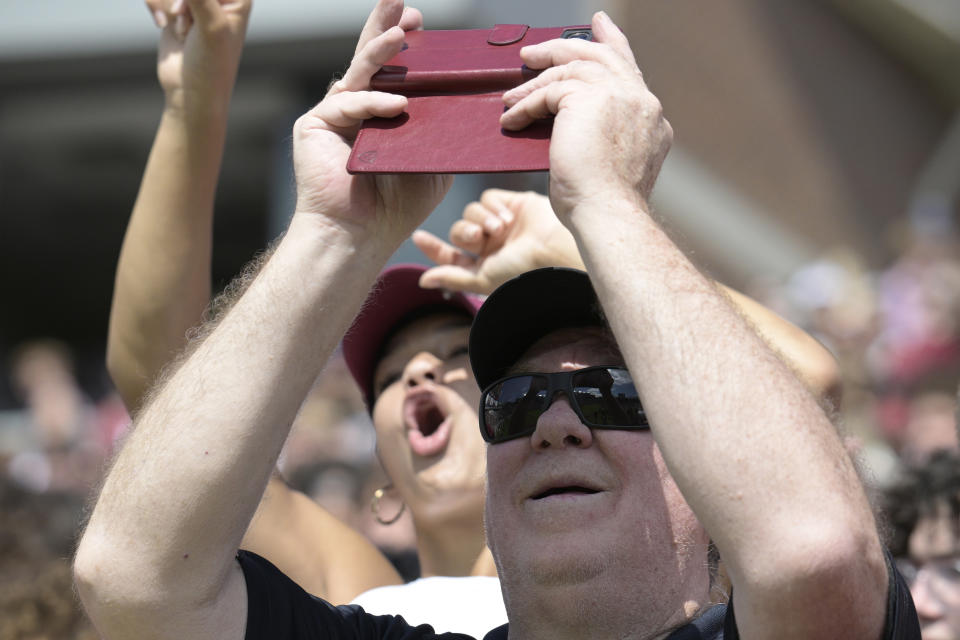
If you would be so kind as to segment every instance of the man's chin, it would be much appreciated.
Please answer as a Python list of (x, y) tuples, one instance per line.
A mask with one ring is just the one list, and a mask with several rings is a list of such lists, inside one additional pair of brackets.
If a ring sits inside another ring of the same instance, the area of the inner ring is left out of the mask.
[(607, 565), (602, 559), (595, 556), (572, 557), (571, 556), (547, 558), (530, 564), (529, 570), (532, 582), (537, 585), (557, 587), (562, 586), (575, 586), (590, 582), (602, 575), (607, 570)]

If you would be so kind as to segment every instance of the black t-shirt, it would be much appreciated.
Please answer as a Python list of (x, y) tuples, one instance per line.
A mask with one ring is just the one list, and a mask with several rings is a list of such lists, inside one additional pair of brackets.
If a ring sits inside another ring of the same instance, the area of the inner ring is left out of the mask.
[[(245, 576), (248, 595), (248, 612), (245, 640), (424, 640), (438, 638), (448, 640), (475, 640), (470, 636), (454, 633), (436, 634), (430, 625), (411, 626), (400, 616), (370, 615), (357, 605), (335, 606), (306, 592), (268, 561), (254, 553), (240, 550), (237, 557)], [(890, 583), (884, 638), (888, 640), (920, 640), (919, 622), (908, 587), (888, 556), (887, 560)], [(738, 640), (733, 604), (712, 606), (697, 618), (671, 634), (667, 640)], [(503, 625), (488, 632), (482, 640), (507, 640), (508, 625)]]

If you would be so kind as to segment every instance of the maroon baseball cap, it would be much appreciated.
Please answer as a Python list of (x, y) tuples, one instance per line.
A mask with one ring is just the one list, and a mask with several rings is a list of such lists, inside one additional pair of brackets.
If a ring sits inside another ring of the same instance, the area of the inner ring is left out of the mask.
[(410, 315), (427, 307), (436, 307), (439, 312), (445, 307), (475, 316), (483, 300), (478, 296), (439, 289), (426, 289), (419, 286), (420, 276), (427, 270), (426, 266), (415, 264), (398, 264), (385, 269), (379, 276), (364, 304), (342, 341), (343, 354), (348, 368), (360, 388), (369, 409), (373, 407), (373, 374), (384, 343), (397, 327)]

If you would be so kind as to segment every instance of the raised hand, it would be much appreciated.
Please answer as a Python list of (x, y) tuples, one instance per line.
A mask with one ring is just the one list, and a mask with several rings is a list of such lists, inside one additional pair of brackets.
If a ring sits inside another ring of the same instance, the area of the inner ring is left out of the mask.
[(391, 252), (433, 209), (446, 193), (453, 177), (436, 175), (351, 175), (346, 172), (346, 161), (362, 121), (374, 116), (393, 117), (403, 112), (407, 102), (405, 97), (369, 90), (370, 77), (391, 57), (401, 50), (405, 30), (419, 28), (423, 19), (415, 9), (404, 9), (402, 0), (380, 0), (370, 16), (362, 32), (355, 56), (343, 78), (332, 84), (325, 99), (298, 120), (294, 130), (294, 165), (297, 178), (297, 213), (318, 215), (341, 226), (370, 233), (385, 241), (384, 247)]
[(521, 129), (534, 120), (556, 114), (550, 148), (550, 197), (555, 211), (563, 218), (582, 206), (595, 211), (606, 203), (624, 201), (645, 205), (672, 140), (672, 130), (662, 113), (660, 102), (646, 87), (626, 38), (604, 12), (594, 15), (592, 26), (595, 42), (576, 39), (553, 40), (520, 49), (523, 60), (531, 69), (546, 69), (539, 76), (504, 94), (504, 100), (509, 108), (501, 118), (502, 127), (509, 130)]
[(158, 78), (165, 94), (168, 108), (183, 110), (190, 115), (207, 115), (210, 110), (225, 114), (237, 72), (252, 4), (252, 0), (146, 0), (146, 5), (158, 26), (163, 29), (158, 50)]
[(518, 192), (496, 189), (485, 190), (479, 200), (465, 206), (462, 218), (451, 227), (449, 244), (427, 231), (419, 230), (413, 233), (413, 240), (420, 250), (437, 265), (423, 274), (419, 283), (426, 288), (441, 288), (487, 294), (507, 280), (526, 271), (547, 266), (583, 267), (574, 239), (556, 217), (546, 196), (533, 192)]

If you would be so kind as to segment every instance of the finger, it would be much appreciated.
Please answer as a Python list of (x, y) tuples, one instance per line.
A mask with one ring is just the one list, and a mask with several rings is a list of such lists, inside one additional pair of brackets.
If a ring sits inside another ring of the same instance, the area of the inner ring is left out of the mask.
[(228, 18), (239, 18), (245, 30), (252, 8), (252, 0), (241, 0), (225, 1), (221, 0), (221, 10), (224, 16)]
[(368, 42), (400, 23), (403, 13), (403, 0), (380, 0), (368, 17), (359, 37), (355, 52), (355, 56), (359, 54)]
[(176, 38), (181, 41), (185, 40), (193, 23), (193, 18), (188, 6), (183, 12), (173, 16), (173, 30)]
[(420, 276), (419, 285), (424, 288), (440, 289), (481, 294), (489, 293), (491, 287), (486, 277), (468, 268), (452, 265), (440, 265), (429, 269)]
[(526, 65), (532, 69), (544, 69), (569, 63), (575, 60), (587, 60), (600, 63), (622, 72), (636, 72), (635, 64), (624, 59), (621, 54), (605, 43), (571, 38), (572, 39), (555, 39), (524, 47), (520, 51), (520, 55)]
[(517, 212), (523, 205), (523, 201), (533, 195), (545, 199), (545, 196), (528, 191), (524, 192), (494, 188), (490, 188), (485, 190), (481, 195), (480, 201), (486, 208), (496, 212), (508, 227), (512, 225), (517, 216)]
[(154, 21), (156, 26), (161, 29), (165, 28), (169, 22), (162, 3), (158, 0), (146, 0), (145, 5), (147, 9)]
[(633, 66), (638, 68), (635, 57), (626, 36), (623, 32), (604, 11), (600, 11), (594, 14), (592, 21), (592, 29), (596, 41), (606, 44), (612, 48), (625, 60)]
[(508, 107), (513, 105), (540, 89), (556, 82), (572, 79), (579, 79), (585, 82), (592, 82), (603, 78), (607, 72), (605, 67), (593, 61), (575, 60), (563, 65), (549, 68), (534, 78), (504, 93), (503, 98), (504, 102)]
[(452, 265), (464, 267), (471, 267), (476, 265), (476, 259), (467, 253), (445, 242), (434, 234), (424, 230), (417, 230), (412, 235), (412, 239), (415, 245), (430, 260), (439, 265)]
[(501, 116), (500, 123), (503, 128), (509, 130), (520, 130), (536, 120), (545, 118), (558, 113), (564, 100), (573, 93), (583, 90), (586, 84), (578, 80), (566, 80), (558, 82), (554, 82), (544, 87), (538, 89), (512, 106)]
[(494, 208), (490, 208), (481, 202), (472, 202), (465, 207), (462, 218), (482, 228), (484, 232), (493, 237), (500, 237), (504, 232), (507, 227), (497, 212), (501, 207)]
[(362, 91), (369, 87), (370, 79), (381, 67), (388, 60), (401, 50), (403, 43), (403, 30), (396, 25), (368, 42), (366, 46), (355, 56), (343, 78), (333, 84), (331, 90), (332, 94), (344, 91)]
[[(224, 14), (219, 0), (185, 0), (195, 20), (202, 28), (214, 23)], [(182, 3), (184, 0), (176, 0)]]
[(483, 229), (480, 225), (470, 221), (461, 219), (455, 222), (451, 227), (449, 234), (450, 242), (461, 250), (469, 252), (475, 255), (483, 255), (486, 242)]
[(423, 14), (417, 9), (409, 6), (404, 8), (402, 16), (399, 25), (405, 32), (410, 31), (421, 30), (423, 27)]
[(344, 92), (326, 98), (312, 110), (313, 115), (319, 117), (329, 129), (346, 136), (350, 137), (361, 122), (372, 117), (393, 117), (402, 113), (407, 103), (407, 99), (402, 96), (379, 92)]

